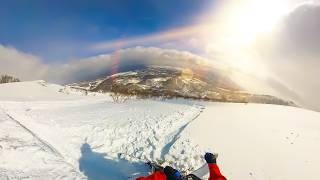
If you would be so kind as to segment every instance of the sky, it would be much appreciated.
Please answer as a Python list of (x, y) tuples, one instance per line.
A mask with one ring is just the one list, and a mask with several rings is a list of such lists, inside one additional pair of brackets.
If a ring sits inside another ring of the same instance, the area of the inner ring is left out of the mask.
[(54, 1), (44, 0), (0, 0), (0, 73), (5, 73), (16, 76), (23, 80), (43, 79), (51, 82), (63, 84), (99, 76), (112, 68), (114, 64), (119, 65), (166, 65), (188, 67), (204, 66), (208, 64), (228, 70), (231, 78), (247, 90), (259, 94), (269, 94), (292, 100), (301, 106), (320, 111), (320, 84), (319, 78), (320, 58), (320, 0), (169, 0), (71, 0), (67, 1), (59, 0)]
[(63, 61), (74, 58), (86, 57), (98, 54), (88, 50), (88, 46), (93, 43), (109, 41), (155, 33), (192, 24), (198, 15), (205, 10), (207, 6), (212, 4), (213, 0), (160, 0), (79, 0), (30, 0), (26, 1), (16, 0), (0, 0), (0, 44), (9, 45), (25, 52), (31, 53), (41, 57), (48, 62)]

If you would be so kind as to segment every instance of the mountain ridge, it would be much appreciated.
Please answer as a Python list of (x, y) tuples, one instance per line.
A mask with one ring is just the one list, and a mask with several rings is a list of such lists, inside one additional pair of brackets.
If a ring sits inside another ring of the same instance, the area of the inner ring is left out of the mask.
[(191, 69), (162, 66), (148, 66), (148, 68), (131, 71), (123, 72), (95, 80), (91, 81), (85, 81), (66, 85), (69, 87), (93, 92), (108, 93), (106, 92), (118, 93), (131, 96), (136, 96), (144, 98), (152, 97), (173, 98), (187, 98), (211, 101), (220, 102), (251, 103), (278, 104), (280, 105), (297, 106), (294, 102), (281, 99), (277, 97), (269, 95), (253, 94), (246, 91), (221, 72), (211, 71), (203, 71), (203, 72)]

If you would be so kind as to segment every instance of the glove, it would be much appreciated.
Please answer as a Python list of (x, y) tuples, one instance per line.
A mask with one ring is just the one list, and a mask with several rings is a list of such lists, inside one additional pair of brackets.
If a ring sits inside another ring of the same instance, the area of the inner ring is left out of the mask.
[(164, 172), (166, 176), (167, 180), (182, 180), (182, 176), (179, 171), (178, 171), (175, 169), (169, 166), (167, 166), (164, 168)]
[(156, 172), (159, 171), (163, 172), (163, 169), (165, 169), (161, 166), (153, 162), (150, 161), (146, 163), (152, 171), (152, 172)]
[(216, 164), (216, 157), (217, 159), (216, 155), (215, 155), (211, 153), (206, 153), (204, 157), (207, 163), (210, 164)]

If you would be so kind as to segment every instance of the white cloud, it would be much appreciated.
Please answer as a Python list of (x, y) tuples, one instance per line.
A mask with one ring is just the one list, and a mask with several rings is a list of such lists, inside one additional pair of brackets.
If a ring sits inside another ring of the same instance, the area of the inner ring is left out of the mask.
[(67, 64), (62, 64), (54, 66), (48, 71), (47, 79), (56, 82), (72, 82), (85, 79), (90, 79), (98, 77), (99, 75), (115, 73), (122, 70), (130, 68), (133, 66), (145, 66), (149, 65), (168, 66), (184, 67), (188, 68), (193, 67), (202, 67), (206, 66), (209, 61), (199, 56), (190, 53), (185, 51), (181, 51), (157, 48), (153, 47), (146, 48), (144, 47), (134, 47), (136, 48), (131, 48), (119, 50), (112, 54), (108, 54), (79, 60), (71, 62)]
[(37, 57), (33, 55), (21, 52), (12, 47), (7, 47), (0, 44), (0, 74), (8, 74), (16, 76), (23, 80), (28, 80), (41, 78), (46, 74), (47, 66), (41, 63), (41, 60)]
[(298, 94), (300, 95), (307, 106), (320, 111), (320, 97), (318, 93), (320, 90), (320, 83), (319, 79), (320, 73), (320, 27), (320, 6), (316, 4), (311, 4), (309, 3), (300, 5), (285, 18), (277, 32), (271, 36), (259, 39), (256, 44), (256, 49), (260, 54), (266, 64), (275, 76)]
[(172, 66), (190, 68), (190, 67), (195, 68), (199, 67), (204, 68), (208, 65), (209, 61), (206, 59), (188, 52), (151, 47), (147, 48), (143, 47), (139, 47), (123, 49), (111, 54), (102, 55), (68, 62), (64, 64), (46, 64), (41, 61), (41, 59), (33, 55), (21, 52), (11, 47), (0, 46), (0, 73), (5, 73), (16, 76), (23, 80), (31, 80), (42, 79), (59, 83), (68, 83), (81, 80), (95, 78), (101, 75), (115, 73), (121, 70), (140, 65), (143, 66), (149, 65)]

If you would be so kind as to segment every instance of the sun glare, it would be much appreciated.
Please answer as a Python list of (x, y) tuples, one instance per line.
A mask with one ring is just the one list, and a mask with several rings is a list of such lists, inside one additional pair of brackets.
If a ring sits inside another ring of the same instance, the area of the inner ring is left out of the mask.
[(238, 1), (234, 1), (224, 2), (221, 9), (215, 14), (208, 15), (212, 17), (210, 23), (213, 30), (210, 32), (204, 32), (202, 36), (204, 40), (207, 44), (206, 49), (212, 52), (206, 52), (214, 55), (219, 54), (219, 58), (231, 65), (231, 66), (243, 71), (256, 74), (266, 74), (261, 72), (265, 70), (259, 61), (259, 55), (251, 50), (252, 46), (259, 36), (268, 34), (271, 35), (283, 18), (290, 10), (289, 0), (248, 0)]
[(250, 1), (246, 4), (233, 15), (234, 19), (230, 22), (236, 36), (235, 38), (241, 42), (238, 43), (252, 43), (259, 35), (272, 32), (277, 24), (281, 19), (285, 15), (289, 9), (288, 2), (285, 0), (256, 0), (254, 1)]

